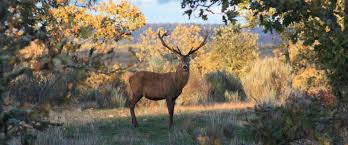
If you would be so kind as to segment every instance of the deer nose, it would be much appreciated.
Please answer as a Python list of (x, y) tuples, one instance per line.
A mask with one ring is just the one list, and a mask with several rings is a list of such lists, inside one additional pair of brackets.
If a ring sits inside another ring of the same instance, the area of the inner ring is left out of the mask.
[(188, 70), (188, 66), (184, 65), (183, 68), (184, 70)]

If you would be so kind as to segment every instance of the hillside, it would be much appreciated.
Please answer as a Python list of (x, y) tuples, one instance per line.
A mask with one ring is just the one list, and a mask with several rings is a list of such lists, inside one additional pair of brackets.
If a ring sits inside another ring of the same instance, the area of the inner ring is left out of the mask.
[[(276, 46), (280, 44), (281, 44), (281, 38), (280, 38), (278, 33), (275, 32), (271, 33), (265, 33), (261, 27), (256, 27), (258, 28), (247, 29), (243, 29), (243, 31), (248, 31), (259, 35), (258, 45), (262, 48), (272, 46)], [(145, 26), (138, 30), (132, 33), (133, 38), (132, 41), (128, 41), (126, 40), (119, 43), (125, 44), (130, 43), (136, 43), (140, 41), (140, 36), (143, 32), (149, 28), (151, 28), (154, 30), (156, 30), (161, 27), (166, 29), (167, 31), (171, 32), (178, 24), (166, 23), (162, 23), (164, 24), (146, 24)], [(202, 30), (207, 30), (211, 31), (223, 25), (219, 24), (179, 24), (182, 25), (198, 25), (204, 29)]]

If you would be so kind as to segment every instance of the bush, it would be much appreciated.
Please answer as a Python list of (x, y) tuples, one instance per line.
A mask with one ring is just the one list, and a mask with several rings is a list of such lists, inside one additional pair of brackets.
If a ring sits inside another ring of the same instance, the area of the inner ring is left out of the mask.
[(218, 72), (214, 72), (207, 74), (205, 77), (206, 82), (207, 80), (208, 88), (208, 101), (211, 102), (220, 102), (227, 101), (227, 99), (225, 95), (232, 91), (236, 92), (237, 91), (239, 95), (239, 96), (238, 100), (242, 101), (246, 100), (246, 97), (243, 86), (238, 78), (235, 77), (225, 72), (217, 71)]
[(76, 88), (74, 91), (73, 98), (77, 103), (96, 102), (98, 104), (102, 103), (97, 101), (100, 101), (104, 99), (98, 100), (100, 97), (104, 97), (110, 94), (111, 90), (109, 86), (118, 86), (120, 83), (114, 76), (96, 73), (88, 73), (88, 74), (84, 79), (74, 81), (80, 82), (76, 84)]
[(114, 77), (110, 75), (95, 73), (90, 73), (88, 77), (86, 78), (82, 84), (83, 85), (84, 85), (91, 88), (99, 88), (107, 84), (111, 84), (111, 83), (116, 81)]
[(265, 104), (260, 104), (254, 108), (255, 116), (247, 119), (247, 123), (244, 127), (243, 136), (249, 139), (251, 138), (258, 142), (262, 144), (273, 145), (280, 145), (297, 144), (300, 142), (307, 142), (307, 144), (328, 144), (330, 140), (325, 132), (329, 131), (328, 130), (327, 125), (329, 120), (327, 119), (331, 113), (322, 105), (314, 98), (305, 95), (305, 93), (297, 93), (292, 94), (287, 100), (285, 104), (278, 106), (272, 106)]
[(125, 87), (126, 87), (124, 80), (128, 73), (118, 74), (113, 74), (109, 75), (97, 73), (89, 73), (89, 75), (82, 81), (77, 86), (75, 91), (74, 98), (79, 104), (85, 107), (109, 108), (125, 107), (128, 97)]
[(319, 70), (313, 67), (306, 67), (306, 68), (298, 70), (294, 76), (293, 80), (292, 81), (292, 86), (297, 89), (305, 91), (310, 91), (314, 89), (314, 90), (321, 87), (324, 87), (328, 89), (330, 88), (329, 80), (324, 70)]
[(314, 51), (314, 46), (317, 44), (310, 45), (308, 46), (303, 44), (303, 41), (299, 41), (295, 43), (288, 42), (288, 46), (289, 56), (290, 62), (295, 70), (296, 70), (309, 67), (314, 64), (315, 64), (316, 60), (319, 57), (318, 52)]
[(60, 74), (45, 72), (38, 72), (31, 76), (21, 76), (14, 80), (11, 84), (9, 90), (8, 97), (13, 98), (15, 102), (24, 103), (42, 104), (48, 102), (52, 104), (58, 104), (67, 103), (68, 100), (71, 99), (69, 95), (69, 89), (70, 83), (76, 81), (76, 76), (73, 71), (66, 74)]
[(285, 64), (280, 61), (276, 59), (269, 58), (262, 60), (257, 60), (252, 67), (249, 73), (246, 74), (242, 79), (243, 85), (245, 89), (247, 96), (255, 101), (260, 102), (268, 102), (270, 101), (274, 103), (277, 102), (283, 102), (289, 94), (291, 78), (291, 68), (289, 65)]
[(203, 76), (194, 68), (190, 75), (190, 78), (188, 83), (185, 87), (182, 93), (178, 99), (177, 103), (182, 105), (203, 104), (217, 102), (237, 102), (246, 100), (246, 95), (244, 91), (243, 87), (239, 79), (225, 72), (218, 71), (207, 74)]
[(206, 54), (198, 56), (201, 58), (197, 58), (199, 67), (206, 72), (223, 71), (234, 74), (238, 76), (241, 76), (250, 70), (250, 65), (257, 57), (257, 35), (247, 32), (243, 32), (236, 26), (231, 25), (223, 27), (217, 29), (213, 38), (210, 48)]
[[(54, 105), (66, 105), (72, 103), (77, 103), (74, 105), (79, 105), (82, 107), (87, 107), (110, 108), (124, 107), (128, 98), (126, 94), (122, 80), (114, 78), (115, 76), (96, 73), (88, 73), (88, 75), (83, 71), (69, 71), (66, 73), (59, 73), (37, 72), (32, 76), (26, 76), (24, 75), (11, 82), (10, 88), (5, 99), (7, 105), (11, 104), (16, 105), (16, 103), (23, 104), (43, 104), (48, 103)], [(88, 106), (88, 103), (92, 103), (93, 106)]]

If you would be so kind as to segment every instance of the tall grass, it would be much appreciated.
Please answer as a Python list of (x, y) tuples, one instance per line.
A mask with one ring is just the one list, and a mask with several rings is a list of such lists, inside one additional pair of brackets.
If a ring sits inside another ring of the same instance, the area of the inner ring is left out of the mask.
[(103, 88), (101, 88), (98, 94), (99, 94), (96, 98), (97, 103), (98, 107), (103, 108), (116, 108), (125, 107), (128, 97), (125, 91), (126, 90), (119, 86), (118, 87), (114, 87), (110, 85), (108, 85)]
[(10, 87), (8, 91), (8, 95), (7, 97), (11, 98), (11, 102), (13, 103), (17, 102), (22, 103), (28, 103), (41, 104), (49, 102), (53, 104), (61, 104), (66, 102), (69, 96), (68, 88), (69, 84), (77, 78), (71, 73), (65, 74), (65, 75), (46, 72), (38, 72), (33, 74), (33, 76), (29, 76), (23, 75), (19, 77), (12, 81)]
[(284, 101), (289, 94), (291, 89), (290, 88), (292, 76), (291, 73), (291, 67), (277, 59), (271, 58), (265, 59), (256, 61), (251, 68), (251, 70), (246, 75), (242, 77), (243, 86), (247, 95), (251, 101), (264, 102), (268, 102), (279, 103)]

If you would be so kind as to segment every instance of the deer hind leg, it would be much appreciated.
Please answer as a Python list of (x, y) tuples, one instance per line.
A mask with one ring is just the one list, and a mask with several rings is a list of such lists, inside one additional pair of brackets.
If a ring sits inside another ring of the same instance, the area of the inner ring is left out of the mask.
[(137, 103), (142, 97), (141, 95), (137, 95), (139, 96), (135, 96), (131, 97), (130, 108), (131, 117), (132, 121), (132, 125), (135, 127), (138, 127), (138, 122), (137, 122), (134, 110)]
[(169, 116), (169, 128), (172, 128), (173, 124), (173, 120), (174, 110), (175, 101), (171, 100), (166, 99), (168, 100), (166, 100)]

